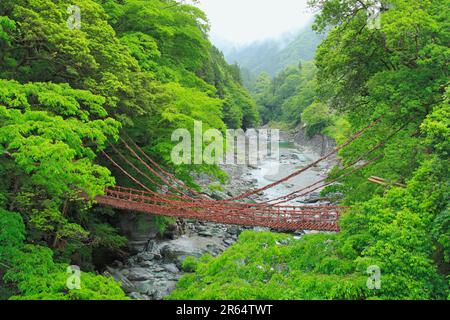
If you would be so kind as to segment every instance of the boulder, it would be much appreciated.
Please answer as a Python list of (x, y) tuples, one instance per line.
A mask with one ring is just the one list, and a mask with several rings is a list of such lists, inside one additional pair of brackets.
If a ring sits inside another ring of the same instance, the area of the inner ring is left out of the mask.
[(139, 267), (135, 267), (135, 268), (130, 269), (129, 273), (127, 277), (130, 281), (142, 281), (149, 280), (153, 279), (153, 275), (147, 270), (149, 269)]
[(155, 300), (161, 300), (172, 292), (176, 287), (176, 281), (161, 281), (163, 282), (159, 282), (156, 287), (156, 291), (154, 295), (153, 296)]
[(154, 286), (154, 281), (152, 280), (148, 280), (144, 281), (135, 283), (135, 287), (137, 291), (141, 294), (143, 294), (149, 296), (153, 296), (156, 292), (156, 290)]
[(161, 248), (161, 254), (164, 260), (169, 261), (174, 261), (181, 257), (192, 256), (199, 258), (202, 254), (203, 253), (199, 250), (195, 248), (191, 247), (177, 246), (174, 244), (167, 244)]
[(111, 276), (118, 282), (121, 284), (121, 287), (125, 293), (130, 293), (136, 290), (132, 282), (128, 280), (126, 276), (118, 270), (107, 267), (107, 271), (106, 273)]
[(140, 300), (150, 300), (150, 298), (148, 296), (141, 294), (137, 292), (133, 292), (129, 294), (129, 297), (133, 299)]
[(206, 237), (212, 237), (213, 235), (213, 233), (209, 230), (202, 230), (204, 231), (200, 231), (197, 233), (201, 236)]
[(170, 264), (163, 265), (163, 268), (167, 271), (173, 273), (178, 273), (179, 271), (179, 270), (176, 266), (176, 265), (172, 263)]
[(227, 194), (223, 193), (225, 192), (218, 191), (214, 191), (211, 195), (211, 197), (215, 200), (223, 200), (227, 199)]
[(151, 261), (142, 261), (139, 265), (144, 268), (149, 268), (154, 266), (154, 263)]
[(147, 261), (151, 261), (155, 258), (155, 254), (154, 254), (150, 252), (140, 252), (136, 257), (137, 262), (142, 263), (140, 262)]

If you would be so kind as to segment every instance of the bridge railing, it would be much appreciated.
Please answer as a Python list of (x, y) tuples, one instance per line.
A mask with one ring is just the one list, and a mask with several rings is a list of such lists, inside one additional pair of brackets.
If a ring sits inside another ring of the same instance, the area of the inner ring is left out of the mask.
[(187, 209), (200, 211), (203, 210), (205, 215), (218, 215), (237, 216), (242, 215), (247, 216), (253, 216), (256, 220), (269, 218), (296, 221), (300, 220), (306, 222), (310, 221), (315, 222), (335, 222), (340, 218), (342, 207), (328, 206), (294, 206), (290, 205), (284, 206), (261, 206), (257, 204), (253, 206), (248, 206), (240, 207), (238, 203), (236, 207), (229, 204), (225, 204), (216, 203), (215, 205), (207, 204), (201, 201), (194, 203), (190, 203), (172, 200), (170, 201), (158, 198), (149, 192), (123, 187), (115, 187), (106, 190), (106, 196), (127, 201), (141, 203), (145, 203), (153, 205), (165, 205), (176, 210), (187, 210)]
[(192, 219), (196, 219), (220, 223), (245, 225), (252, 226), (262, 226), (285, 230), (295, 230), (300, 229), (309, 230), (339, 231), (338, 221), (341, 214), (340, 207), (324, 206), (273, 206), (249, 205), (241, 206), (238, 202), (235, 207), (231, 203), (226, 203), (207, 201), (185, 202), (165, 199), (157, 196), (149, 192), (123, 187), (114, 187), (105, 191), (105, 195), (98, 198), (98, 202), (122, 209), (132, 210), (145, 213)]

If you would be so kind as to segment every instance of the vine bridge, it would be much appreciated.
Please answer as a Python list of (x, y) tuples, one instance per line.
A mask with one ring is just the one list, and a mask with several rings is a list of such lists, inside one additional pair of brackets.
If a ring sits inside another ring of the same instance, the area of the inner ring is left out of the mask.
[[(104, 195), (95, 197), (97, 203), (115, 208), (150, 214), (189, 219), (194, 219), (218, 223), (248, 226), (258, 226), (287, 231), (304, 230), (331, 231), (339, 232), (339, 218), (347, 207), (327, 205), (288, 205), (290, 201), (309, 194), (314, 191), (332, 184), (343, 178), (367, 166), (381, 158), (384, 154), (378, 154), (367, 161), (368, 157), (383, 146), (387, 139), (365, 153), (341, 170), (331, 179), (322, 179), (309, 186), (280, 197), (259, 203), (246, 203), (244, 199), (274, 187), (297, 176), (335, 154), (360, 137), (364, 132), (378, 123), (380, 118), (367, 127), (356, 133), (347, 141), (319, 159), (279, 180), (261, 188), (249, 191), (236, 197), (225, 200), (212, 200), (207, 196), (191, 188), (171, 174), (163, 169), (134, 142), (130, 139), (126, 140), (120, 139), (127, 151), (148, 170), (148, 174), (141, 170), (111, 143), (111, 148), (126, 165), (139, 175), (139, 180), (104, 151), (103, 154), (116, 168), (141, 189), (126, 188), (118, 186), (106, 189)], [(157, 188), (158, 192), (148, 188), (142, 181), (143, 177)], [(396, 130), (388, 139), (400, 131)]]

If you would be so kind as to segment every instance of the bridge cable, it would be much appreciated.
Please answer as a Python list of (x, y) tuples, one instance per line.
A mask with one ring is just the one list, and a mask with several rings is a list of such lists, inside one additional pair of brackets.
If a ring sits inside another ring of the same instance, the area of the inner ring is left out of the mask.
[[(161, 187), (166, 194), (167, 195), (175, 197), (179, 199), (183, 199), (183, 198), (175, 194), (170, 193), (170, 191), (164, 186), (157, 183), (146, 174), (143, 172), (136, 166), (130, 161), (116, 148), (110, 143), (109, 143), (113, 150), (118, 154), (120, 158), (124, 161), (130, 166), (138, 173), (147, 179), (151, 183), (157, 187)], [(159, 195), (158, 193), (152, 192), (154, 193)]]
[(289, 197), (290, 198), (271, 204), (274, 206), (276, 206), (298, 198), (301, 197), (305, 196), (321, 188), (325, 187), (334, 183), (343, 178), (355, 173), (360, 170), (368, 166), (377, 161), (383, 157), (384, 157), (384, 153), (380, 155), (375, 157), (364, 164), (358, 167), (354, 168), (350, 171), (346, 173), (341, 176), (330, 181), (321, 186), (319, 186), (302, 194)]
[(146, 168), (158, 177), (172, 189), (181, 194), (182, 197), (190, 200), (194, 200), (195, 199), (191, 197), (171, 184), (166, 178), (148, 165), (126, 142), (124, 139), (120, 138), (120, 139), (127, 149), (132, 153), (134, 157), (140, 161)]
[[(187, 190), (195, 195), (207, 198), (206, 196), (198, 192), (192, 188), (188, 186), (181, 180), (177, 178), (172, 174), (166, 171), (144, 151), (125, 133), (124, 133), (127, 138), (143, 156), (149, 161), (163, 174), (167, 176), (173, 180), (176, 184), (178, 184), (187, 189)], [(123, 139), (121, 139), (122, 141), (123, 143)]]
[(135, 183), (150, 193), (154, 194), (154, 191), (150, 189), (145, 185), (135, 178), (124, 169), (116, 162), (104, 151), (102, 151), (102, 154), (117, 168)]

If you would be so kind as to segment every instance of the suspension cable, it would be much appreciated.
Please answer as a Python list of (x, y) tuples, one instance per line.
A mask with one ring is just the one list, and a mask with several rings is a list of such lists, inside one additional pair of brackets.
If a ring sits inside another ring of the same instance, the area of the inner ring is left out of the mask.
[[(126, 133), (124, 133), (127, 138), (140, 153), (154, 166), (164, 175), (168, 176), (171, 179), (177, 184), (178, 184), (185, 188), (190, 192), (195, 195), (200, 197), (207, 198), (206, 196), (198, 192), (192, 188), (188, 186), (181, 180), (177, 178), (172, 174), (163, 169), (160, 165), (149, 156), (148, 156), (146, 152), (141, 149)], [(124, 142), (122, 138), (122, 142)]]
[(190, 200), (194, 200), (194, 199), (180, 190), (176, 187), (171, 184), (166, 178), (148, 165), (126, 142), (126, 141), (121, 138), (120, 138), (126, 148), (132, 153), (134, 157), (140, 161), (148, 170), (158, 177), (165, 183), (166, 183), (168, 187), (172, 189), (181, 194), (181, 196)]
[(294, 195), (282, 201), (277, 202), (271, 205), (275, 206), (286, 203), (287, 202), (307, 195), (321, 188), (323, 188), (336, 182), (341, 179), (357, 172), (384, 157), (384, 153), (370, 160), (361, 166), (357, 167), (341, 176), (330, 181), (309, 191), (299, 195)]
[(177, 195), (172, 193), (164, 186), (157, 183), (146, 174), (143, 172), (136, 166), (130, 161), (116, 148), (110, 142), (110, 145), (114, 151), (118, 154), (120, 158), (124, 161), (130, 166), (138, 173), (146, 178), (151, 183), (157, 187), (161, 187), (163, 191), (167, 193), (167, 195), (169, 195), (175, 197), (179, 199), (183, 199), (183, 198)]

